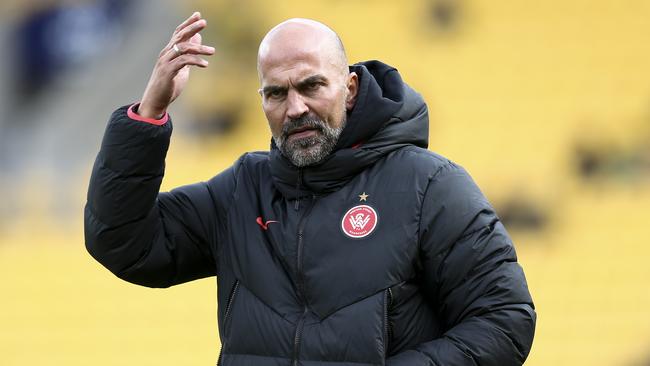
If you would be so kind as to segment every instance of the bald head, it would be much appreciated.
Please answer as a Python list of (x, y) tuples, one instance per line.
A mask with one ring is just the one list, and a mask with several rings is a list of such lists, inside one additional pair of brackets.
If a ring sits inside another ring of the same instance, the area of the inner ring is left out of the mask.
[(310, 19), (294, 18), (285, 21), (277, 25), (268, 32), (260, 44), (258, 52), (258, 72), (261, 78), (262, 66), (266, 63), (275, 63), (279, 60), (294, 57), (302, 57), (307, 53), (315, 54), (338, 69), (344, 74), (348, 74), (348, 63), (343, 44), (339, 36), (330, 28), (324, 24)]

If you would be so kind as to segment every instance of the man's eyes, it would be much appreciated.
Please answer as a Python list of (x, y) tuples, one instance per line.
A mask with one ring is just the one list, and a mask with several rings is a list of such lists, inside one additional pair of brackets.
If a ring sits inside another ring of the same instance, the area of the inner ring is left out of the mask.
[(286, 93), (285, 91), (278, 89), (274, 89), (276, 90), (271, 90), (265, 93), (265, 97), (271, 99), (278, 99), (284, 96)]
[(307, 84), (306, 83), (305, 88), (306, 90), (311, 91), (317, 90), (322, 84), (323, 83), (318, 82), (311, 82)]

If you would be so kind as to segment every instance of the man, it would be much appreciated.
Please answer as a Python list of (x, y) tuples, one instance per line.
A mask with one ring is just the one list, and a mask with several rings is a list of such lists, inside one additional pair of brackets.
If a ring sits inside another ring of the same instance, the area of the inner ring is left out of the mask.
[(172, 126), (166, 109), (181, 92), (189, 76), (189, 66), (208, 66), (201, 56), (213, 54), (214, 49), (201, 45), (199, 33), (207, 24), (197, 12), (177, 28), (168, 45), (162, 50), (140, 104), (118, 109), (111, 118), (91, 178), (85, 215), (86, 245), (93, 256), (122, 279), (145, 286), (165, 287), (216, 274), (218, 283), (219, 329), (223, 348), (218, 362), (223, 365), (522, 365), (530, 349), (536, 320), (533, 305), (510, 239), (486, 199), (463, 169), (442, 157), (426, 150), (428, 137), (428, 109), (420, 96), (403, 82), (395, 69), (376, 60), (348, 66), (341, 40), (329, 27), (311, 20), (293, 19), (279, 24), (266, 35), (259, 48), (258, 67), (262, 105), (273, 136), (270, 152), (245, 153), (233, 166), (208, 181), (159, 193)]

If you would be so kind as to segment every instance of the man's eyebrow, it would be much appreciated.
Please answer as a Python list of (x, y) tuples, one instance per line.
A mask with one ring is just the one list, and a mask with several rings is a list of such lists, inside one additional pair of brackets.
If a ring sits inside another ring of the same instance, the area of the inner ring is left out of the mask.
[(304, 79), (297, 83), (296, 87), (299, 89), (304, 88), (304, 87), (314, 83), (327, 83), (328, 79), (324, 76), (320, 74), (316, 74), (308, 77)]
[[(316, 74), (308, 77), (300, 81), (296, 84), (296, 88), (302, 89), (309, 85), (313, 83), (327, 83), (328, 79), (324, 76), (320, 74)], [(260, 92), (265, 95), (274, 92), (285, 92), (289, 89), (287, 87), (275, 85), (269, 85), (259, 89), (259, 93)]]
[(282, 86), (273, 85), (269, 85), (259, 89), (260, 92), (265, 95), (276, 91), (283, 92), (287, 90), (287, 88)]

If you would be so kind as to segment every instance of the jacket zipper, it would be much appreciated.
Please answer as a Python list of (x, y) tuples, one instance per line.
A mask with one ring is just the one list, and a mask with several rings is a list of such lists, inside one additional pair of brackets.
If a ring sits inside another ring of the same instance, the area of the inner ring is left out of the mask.
[(224, 317), (224, 332), (222, 341), (222, 345), (216, 366), (221, 366), (223, 352), (226, 346), (226, 327), (228, 324), (228, 320), (233, 302), (237, 292), (239, 285), (239, 280), (236, 280), (231, 291), (226, 307)]
[(296, 195), (295, 206), (295, 210), (298, 211), (300, 206), (300, 188), (302, 179), (303, 171), (304, 170), (300, 169), (298, 171), (298, 177), (296, 185)]
[(303, 311), (297, 324), (294, 337), (292, 366), (297, 366), (299, 354), (301, 337), (304, 325), (304, 323), (308, 310), (303, 273), (303, 258), (304, 236), (304, 230), (305, 220), (315, 203), (315, 196), (312, 196), (311, 202), (301, 217), (298, 225), (297, 240), (296, 268), (297, 272), (297, 288), (298, 294), (303, 306)]
[(389, 288), (385, 291), (384, 298), (384, 355), (386, 359), (389, 355), (389, 344), (392, 337), (392, 328), (389, 321), (389, 311), (392, 306), (393, 296), (391, 288)]
[(304, 322), (308, 311), (308, 307), (304, 304), (303, 312), (300, 317), (298, 323), (296, 327), (294, 338), (294, 342), (293, 357), (292, 366), (298, 366), (298, 360), (302, 331), (304, 327)]

